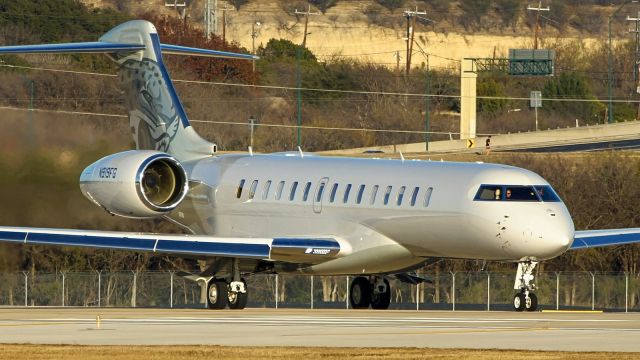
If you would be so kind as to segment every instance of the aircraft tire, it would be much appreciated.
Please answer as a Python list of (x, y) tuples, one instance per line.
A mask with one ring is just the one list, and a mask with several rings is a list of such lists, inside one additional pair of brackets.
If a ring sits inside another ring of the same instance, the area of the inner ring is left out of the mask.
[(353, 309), (367, 309), (371, 302), (371, 287), (370, 283), (368, 279), (364, 277), (357, 277), (353, 279), (350, 290), (349, 297), (350, 302)]
[(216, 279), (212, 279), (208, 284), (207, 293), (207, 304), (209, 309), (224, 309), (227, 305), (228, 300), (227, 291), (227, 285), (225, 281)]
[(247, 287), (246, 282), (243, 278), (241, 282), (245, 283), (245, 288), (247, 292), (243, 293), (239, 292), (228, 291), (228, 304), (230, 309), (240, 310), (245, 308), (248, 300), (248, 288)]
[(389, 308), (391, 297), (391, 289), (388, 280), (384, 279), (384, 282), (386, 286), (386, 292), (378, 294), (372, 291), (371, 302), (371, 308), (379, 310), (385, 310)]
[(536, 311), (538, 308), (538, 301), (537, 297), (534, 293), (530, 292), (528, 301), (525, 301), (525, 305), (526, 311), (531, 312)]
[(521, 312), (525, 310), (526, 302), (526, 298), (524, 293), (516, 293), (513, 299), (513, 302), (514, 310), (518, 312)]

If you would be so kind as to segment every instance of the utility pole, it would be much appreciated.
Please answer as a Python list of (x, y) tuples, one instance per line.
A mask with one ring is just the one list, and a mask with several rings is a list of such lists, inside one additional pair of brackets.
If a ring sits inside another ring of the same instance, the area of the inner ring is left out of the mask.
[[(640, 95), (640, 10), (636, 18), (634, 18), (627, 16), (627, 21), (631, 21), (635, 22), (635, 30), (629, 30), (629, 32), (635, 34), (635, 51), (634, 74), (634, 79), (636, 86), (636, 93)], [(636, 119), (640, 119), (640, 102), (637, 109)]]
[(226, 12), (229, 11), (235, 11), (235, 9), (231, 7), (228, 7), (226, 3), (225, 6), (225, 7), (219, 10), (222, 12), (222, 36), (223, 42), (226, 42)]
[(536, 11), (536, 23), (534, 33), (534, 49), (538, 49), (538, 40), (540, 25), (540, 12), (543, 11), (550, 11), (550, 8), (547, 6), (546, 8), (542, 8), (542, 1), (540, 0), (537, 7), (528, 6), (526, 10), (532, 11)]
[(206, 37), (209, 41), (212, 33), (217, 34), (217, 25), (218, 23), (217, 18), (218, 0), (205, 0), (204, 13), (204, 26)]
[(431, 100), (429, 95), (430, 91), (429, 55), (426, 53), (426, 72), (425, 103), (425, 137), (424, 135), (425, 142), (425, 151), (429, 152), (429, 143), (430, 121), (430, 100)]
[[(253, 21), (252, 24), (252, 30), (251, 34), (252, 40), (252, 54), (254, 55), (256, 54), (255, 45), (255, 39), (256, 39), (258, 35), (258, 31), (256, 27), (260, 28), (262, 24), (258, 21)], [(253, 59), (252, 62), (252, 70), (255, 75), (255, 59)]]
[(613, 112), (613, 66), (612, 43), (612, 20), (627, 4), (632, 3), (638, 3), (638, 0), (628, 0), (619, 5), (615, 10), (608, 18), (608, 98), (607, 117), (608, 123), (613, 123), (614, 119)]
[(295, 13), (297, 15), (305, 15), (304, 32), (302, 46), (304, 48), (306, 48), (306, 43), (308, 31), (307, 32), (308, 27), (308, 23), (309, 15), (322, 15), (319, 13), (312, 13), (311, 11), (311, 7), (309, 4), (307, 12), (299, 12), (296, 8)]
[(410, 72), (411, 66), (411, 54), (412, 56), (414, 38), (415, 30), (416, 17), (419, 15), (426, 15), (426, 12), (419, 12), (416, 6), (416, 11), (410, 10), (405, 10), (404, 15), (407, 21), (406, 30), (407, 41), (406, 48), (406, 62), (405, 75), (408, 76)]

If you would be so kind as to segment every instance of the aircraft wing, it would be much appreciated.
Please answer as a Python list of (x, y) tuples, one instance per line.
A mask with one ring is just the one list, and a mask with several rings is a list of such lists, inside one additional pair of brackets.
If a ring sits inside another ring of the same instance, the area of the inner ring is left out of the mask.
[(256, 238), (197, 236), (187, 235), (156, 234), (100, 231), (11, 227), (0, 227), (0, 242), (47, 245), (74, 246), (96, 248), (152, 252), (186, 256), (207, 257), (232, 257), (281, 261), (307, 261), (313, 263), (321, 262), (344, 255), (345, 250), (341, 245), (341, 241), (331, 237), (321, 238)]
[(574, 241), (570, 249), (571, 250), (619, 245), (635, 243), (640, 243), (640, 228), (628, 228), (626, 229), (592, 230), (576, 231), (575, 234)]

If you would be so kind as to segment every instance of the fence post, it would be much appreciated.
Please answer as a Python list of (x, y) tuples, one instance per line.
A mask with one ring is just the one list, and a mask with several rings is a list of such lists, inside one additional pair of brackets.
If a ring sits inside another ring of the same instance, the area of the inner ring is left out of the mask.
[(346, 309), (349, 309), (349, 299), (350, 295), (349, 276), (346, 276)]
[(625, 273), (625, 312), (628, 312), (628, 292), (629, 278), (628, 273)]
[(62, 278), (62, 299), (61, 304), (62, 302), (62, 307), (65, 307), (65, 272), (61, 272)]
[(594, 273), (590, 272), (592, 279), (592, 310), (595, 310), (595, 277)]
[(98, 275), (98, 307), (101, 307), (101, 271), (97, 271)]
[(133, 271), (133, 285), (131, 297), (131, 307), (135, 308), (137, 304), (137, 271)]
[(173, 308), (173, 294), (174, 290), (173, 285), (174, 271), (170, 271), (170, 308)]
[(275, 276), (275, 308), (278, 309), (278, 298), (279, 292), (278, 279), (279, 275), (277, 273)]
[(311, 278), (310, 287), (310, 308), (313, 309), (314, 307), (313, 297), (314, 281), (314, 277), (312, 274)]
[(556, 310), (559, 310), (559, 291), (560, 277), (560, 273), (558, 272), (556, 272)]
[(455, 292), (456, 288), (455, 283), (455, 277), (456, 273), (454, 272), (450, 272), (452, 276), (452, 311), (455, 311), (455, 300), (456, 302), (455, 296)]
[(416, 284), (416, 311), (419, 311), (420, 297), (420, 284), (418, 281)]
[(490, 311), (490, 274), (491, 273), (487, 272), (487, 311)]
[(28, 272), (23, 272), (24, 276), (25, 294), (24, 293), (25, 301), (25, 307), (29, 306), (28, 305)]

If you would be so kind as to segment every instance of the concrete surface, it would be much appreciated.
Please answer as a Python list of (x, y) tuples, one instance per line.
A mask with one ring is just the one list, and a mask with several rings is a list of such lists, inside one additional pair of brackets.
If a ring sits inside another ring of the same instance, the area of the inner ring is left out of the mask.
[[(161, 309), (30, 308), (0, 308), (0, 343), (123, 345), (179, 344), (184, 345), (195, 344), (263, 346), (395, 347), (412, 347), (599, 351), (629, 351), (640, 352), (640, 313), (543, 313), (403, 311), (303, 310), (248, 309), (240, 311), (175, 310)], [(96, 320), (98, 315), (101, 319), (99, 326)]]

